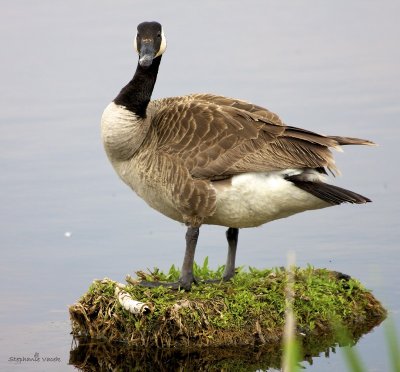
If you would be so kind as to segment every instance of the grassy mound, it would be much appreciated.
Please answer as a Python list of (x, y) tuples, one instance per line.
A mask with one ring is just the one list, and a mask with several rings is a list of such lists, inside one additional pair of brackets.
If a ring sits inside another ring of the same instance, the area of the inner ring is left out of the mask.
[[(280, 345), (284, 325), (285, 303), (285, 288), (287, 281), (287, 272), (283, 269), (269, 269), (261, 270), (250, 268), (249, 271), (240, 270), (231, 282), (214, 284), (201, 283), (193, 286), (191, 292), (177, 291), (162, 287), (148, 289), (134, 284), (127, 285), (124, 290), (137, 300), (146, 303), (150, 310), (145, 314), (135, 315), (124, 309), (118, 301), (115, 294), (116, 283), (108, 279), (94, 281), (85, 295), (75, 304), (69, 307), (73, 335), (111, 342), (124, 341), (126, 345), (149, 348), (153, 347), (162, 348), (197, 349), (207, 346), (217, 347), (262, 346)], [(373, 295), (356, 280), (345, 275), (323, 269), (308, 268), (294, 268), (295, 291), (294, 308), (297, 324), (297, 332), (303, 344), (321, 344), (320, 337), (331, 338), (334, 333), (332, 324), (339, 322), (347, 328), (350, 336), (357, 338), (381, 322), (386, 317), (386, 311)], [(151, 273), (138, 273), (139, 279), (170, 281), (177, 280), (179, 273), (173, 266), (167, 275), (156, 269)], [(206, 260), (203, 266), (196, 266), (195, 274), (202, 279), (220, 278), (224, 267), (214, 271), (209, 270)]]

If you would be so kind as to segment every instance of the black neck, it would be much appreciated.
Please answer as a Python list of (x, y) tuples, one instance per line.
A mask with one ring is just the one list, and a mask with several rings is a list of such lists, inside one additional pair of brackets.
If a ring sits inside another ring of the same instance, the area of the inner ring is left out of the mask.
[(148, 67), (144, 68), (138, 64), (135, 74), (131, 81), (125, 86), (114, 100), (116, 104), (124, 106), (131, 111), (140, 117), (145, 118), (146, 116), (146, 110), (152, 94), (156, 80), (161, 59), (161, 55), (153, 60), (152, 64)]

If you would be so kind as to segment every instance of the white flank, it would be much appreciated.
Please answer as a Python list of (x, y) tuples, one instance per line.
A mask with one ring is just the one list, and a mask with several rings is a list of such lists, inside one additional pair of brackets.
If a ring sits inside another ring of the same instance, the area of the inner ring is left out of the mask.
[[(279, 171), (264, 173), (249, 173), (233, 176), (231, 184), (214, 182), (213, 185), (217, 192), (217, 208), (215, 214), (206, 220), (205, 223), (234, 227), (255, 227), (274, 220), (287, 217), (303, 211), (328, 207), (328, 203), (295, 186), (293, 183), (284, 179), (285, 175), (303, 174), (301, 170), (291, 170)], [(320, 177), (314, 173), (308, 175), (304, 174), (305, 178), (315, 180)]]

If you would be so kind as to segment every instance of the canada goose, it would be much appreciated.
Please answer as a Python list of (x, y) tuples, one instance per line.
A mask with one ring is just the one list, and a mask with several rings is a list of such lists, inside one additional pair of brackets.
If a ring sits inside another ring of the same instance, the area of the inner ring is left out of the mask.
[(333, 174), (338, 172), (329, 148), (340, 150), (340, 145), (374, 145), (370, 141), (354, 138), (322, 135), (284, 124), (277, 115), (264, 108), (240, 100), (209, 94), (195, 94), (150, 101), (162, 56), (166, 48), (166, 39), (161, 25), (156, 22), (145, 22), (138, 25), (134, 46), (140, 58), (135, 73), (132, 79), (106, 108), (102, 116), (102, 137), (106, 153), (118, 176), (153, 208), (170, 218), (187, 225), (186, 249), (179, 283), (168, 283), (170, 287), (189, 290), (195, 281), (193, 274), (193, 263), (200, 225), (206, 224), (227, 226), (228, 255), (223, 280), (228, 280), (233, 277), (235, 270), (235, 259), (239, 228), (253, 227), (300, 212), (346, 203), (362, 204), (371, 201), (365, 197), (355, 193), (323, 182), (328, 170)]

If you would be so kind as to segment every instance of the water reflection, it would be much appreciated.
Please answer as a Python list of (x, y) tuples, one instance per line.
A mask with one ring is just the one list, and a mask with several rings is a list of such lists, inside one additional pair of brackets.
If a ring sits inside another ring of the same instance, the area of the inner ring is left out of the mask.
[[(270, 368), (280, 369), (282, 352), (280, 341), (256, 347), (203, 348), (199, 350), (150, 348), (141, 349), (125, 343), (109, 343), (105, 341), (98, 341), (82, 337), (75, 337), (71, 348), (69, 363), (82, 371), (150, 371), (232, 371), (268, 370)], [(332, 353), (336, 353), (336, 348), (347, 344), (338, 341), (338, 336), (332, 332), (323, 336), (307, 335), (298, 337), (301, 343), (302, 355), (301, 359), (311, 365), (313, 364), (313, 358), (321, 356), (328, 358)], [(358, 324), (356, 328), (350, 331), (350, 344), (355, 345), (361, 336), (369, 332), (376, 326), (382, 322), (383, 318), (374, 318), (365, 323)]]

